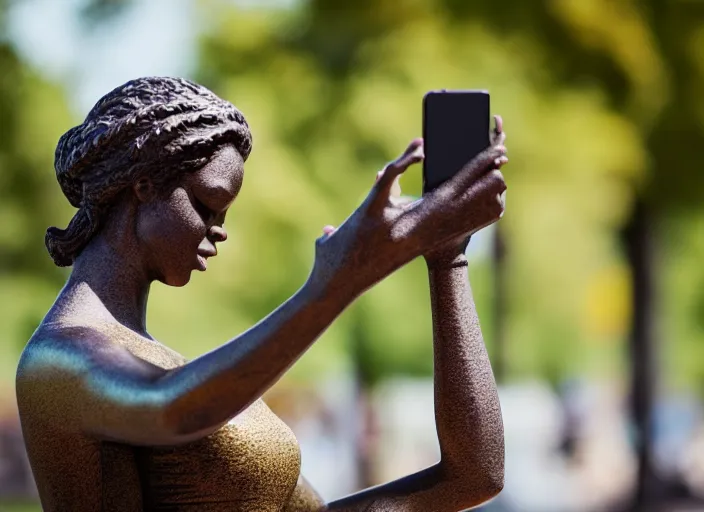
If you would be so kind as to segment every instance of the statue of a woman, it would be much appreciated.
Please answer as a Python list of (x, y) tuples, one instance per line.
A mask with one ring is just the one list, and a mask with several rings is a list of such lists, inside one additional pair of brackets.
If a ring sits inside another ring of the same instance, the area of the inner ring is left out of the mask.
[[(227, 211), (240, 191), (252, 137), (241, 111), (203, 87), (186, 80), (154, 77), (131, 81), (107, 94), (94, 106), (83, 123), (60, 137), (54, 166), (63, 193), (78, 210), (66, 230), (51, 228), (46, 233), (47, 250), (58, 266), (74, 265), (69, 280), (24, 350), (17, 373), (17, 395), (25, 441), (44, 510), (64, 512), (166, 510), (221, 511), (263, 511), (382, 510), (455, 511), (476, 505), (496, 495), (503, 486), (503, 432), (497, 392), (469, 290), (463, 239), (502, 216), (505, 185), (499, 169), (506, 161), (499, 117), (492, 146), (466, 166), (455, 178), (414, 204), (404, 203), (396, 193), (398, 177), (408, 166), (423, 159), (421, 139), (413, 141), (403, 155), (384, 168), (363, 204), (337, 229), (327, 228), (318, 240), (311, 274), (297, 293), (260, 323), (213, 351), (189, 362), (150, 336), (146, 328), (146, 305), (150, 284), (157, 280), (172, 286), (185, 286), (193, 270), (203, 271), (227, 235), (223, 225)], [(260, 398), (353, 300), (377, 282), (418, 256), (424, 256), (429, 266), (434, 332), (436, 420), (442, 459), (436, 466), (326, 505), (300, 474), (300, 451), (294, 435)]]

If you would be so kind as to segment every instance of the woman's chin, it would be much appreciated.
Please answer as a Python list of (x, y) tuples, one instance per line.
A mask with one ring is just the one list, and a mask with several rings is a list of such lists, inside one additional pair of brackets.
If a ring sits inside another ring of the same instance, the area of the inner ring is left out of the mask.
[(158, 279), (160, 281), (168, 286), (177, 287), (182, 287), (189, 283), (191, 276), (192, 271), (185, 273), (177, 274), (179, 275), (174, 274)]

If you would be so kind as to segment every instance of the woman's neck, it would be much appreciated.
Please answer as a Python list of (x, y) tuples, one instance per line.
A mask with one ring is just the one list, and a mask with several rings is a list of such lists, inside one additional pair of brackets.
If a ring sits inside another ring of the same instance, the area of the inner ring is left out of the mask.
[(97, 310), (102, 307), (119, 323), (142, 335), (149, 337), (146, 327), (146, 314), (147, 302), (151, 281), (137, 250), (132, 251), (135, 245), (119, 237), (114, 237), (104, 232), (98, 234), (82, 251), (74, 263), (72, 272), (62, 294), (69, 296), (74, 295), (82, 312), (89, 315), (105, 316), (105, 312)]

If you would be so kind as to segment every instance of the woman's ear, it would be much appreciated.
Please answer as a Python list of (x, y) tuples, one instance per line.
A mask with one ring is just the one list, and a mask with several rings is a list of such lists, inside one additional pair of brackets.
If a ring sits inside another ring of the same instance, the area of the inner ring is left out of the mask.
[(140, 179), (134, 184), (133, 189), (136, 197), (142, 202), (149, 202), (154, 198), (155, 194), (154, 186), (152, 181), (145, 177)]

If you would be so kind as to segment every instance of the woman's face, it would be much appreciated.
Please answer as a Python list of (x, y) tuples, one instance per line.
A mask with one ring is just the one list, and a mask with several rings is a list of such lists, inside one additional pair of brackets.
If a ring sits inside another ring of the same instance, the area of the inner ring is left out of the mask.
[(238, 194), (243, 182), (243, 160), (239, 152), (229, 144), (218, 150), (210, 161), (198, 171), (184, 174), (177, 186), (169, 194), (141, 204), (137, 219), (137, 234), (141, 251), (151, 277), (172, 286), (182, 286), (188, 283), (192, 270), (204, 271), (207, 266), (207, 258), (217, 255), (216, 243), (225, 241), (227, 235), (223, 226), (226, 213)]

